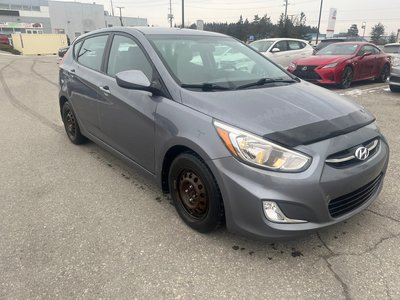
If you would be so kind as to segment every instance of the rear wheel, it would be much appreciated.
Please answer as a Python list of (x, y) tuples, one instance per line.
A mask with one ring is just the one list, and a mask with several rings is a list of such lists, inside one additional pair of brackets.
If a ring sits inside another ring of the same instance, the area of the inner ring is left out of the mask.
[(376, 81), (382, 83), (386, 82), (388, 77), (389, 77), (390, 73), (390, 69), (389, 65), (385, 64), (379, 76), (379, 77), (376, 78)]
[(196, 230), (203, 233), (211, 232), (223, 224), (224, 217), (224, 213), (221, 195), (217, 184), (211, 172), (202, 160), (198, 157), (190, 153), (184, 153), (175, 158), (171, 165), (169, 173), (169, 187), (171, 195), (177, 211), (180, 216), (187, 225)]
[(344, 70), (342, 76), (340, 86), (341, 88), (345, 89), (349, 88), (352, 82), (353, 78), (353, 69), (349, 66), (347, 66)]
[(394, 92), (400, 92), (400, 86), (393, 85), (389, 85), (391, 91)]
[(75, 115), (71, 106), (69, 102), (67, 102), (69, 101), (65, 102), (62, 108), (62, 118), (66, 132), (68, 137), (72, 143), (78, 145), (87, 142), (87, 138), (81, 134), (81, 132)]

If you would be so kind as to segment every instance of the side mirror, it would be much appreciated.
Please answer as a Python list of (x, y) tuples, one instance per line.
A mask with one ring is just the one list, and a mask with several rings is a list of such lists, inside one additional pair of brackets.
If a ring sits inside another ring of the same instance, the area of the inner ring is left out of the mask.
[(274, 47), (271, 51), (272, 53), (276, 53), (282, 51), (280, 49), (275, 47), (275, 49)]
[(362, 54), (361, 57), (361, 58), (365, 58), (364, 57), (372, 55), (372, 52), (366, 52)]
[(136, 70), (129, 70), (127, 71), (123, 71), (116, 74), (116, 81), (119, 86), (123, 88), (130, 89), (142, 90), (146, 90), (149, 88), (151, 84), (147, 77), (146, 77), (142, 71)]
[(128, 71), (123, 71), (116, 74), (116, 81), (119, 86), (126, 89), (139, 90), (147, 91), (156, 94), (161, 94), (160, 88), (151, 83), (144, 73), (139, 70), (126, 70)]

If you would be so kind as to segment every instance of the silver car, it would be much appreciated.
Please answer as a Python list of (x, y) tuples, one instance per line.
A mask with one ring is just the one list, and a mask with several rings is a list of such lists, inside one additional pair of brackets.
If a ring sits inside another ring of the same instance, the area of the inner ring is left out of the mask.
[(178, 213), (186, 224), (199, 232), (209, 232), (225, 224), (230, 231), (259, 238), (272, 239), (295, 237), (345, 220), (365, 209), (376, 199), (382, 187), (388, 163), (389, 148), (372, 115), (362, 107), (338, 95), (294, 77), (245, 44), (225, 35), (202, 31), (154, 28), (112, 28), (95, 31), (80, 37), (73, 43), (60, 66), (59, 80), (60, 84), (59, 102), (62, 119), (68, 136), (72, 143), (81, 144), (90, 139), (143, 172), (157, 182), (164, 193), (170, 193)]

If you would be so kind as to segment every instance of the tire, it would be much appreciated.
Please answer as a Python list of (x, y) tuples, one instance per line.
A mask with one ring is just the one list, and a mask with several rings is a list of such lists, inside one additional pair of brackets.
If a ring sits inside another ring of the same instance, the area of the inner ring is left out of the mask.
[(222, 198), (218, 186), (214, 177), (211, 172), (202, 160), (197, 156), (189, 152), (178, 155), (171, 165), (168, 177), (170, 193), (177, 211), (179, 215), (188, 226), (197, 231), (203, 233), (208, 233), (214, 231), (224, 223), (224, 212)]
[(376, 82), (383, 83), (385, 83), (390, 74), (390, 69), (389, 65), (385, 64), (379, 76), (379, 77), (376, 78)]
[(69, 139), (72, 143), (77, 145), (86, 143), (88, 139), (84, 136), (83, 136), (81, 132), (75, 115), (73, 111), (72, 107), (68, 101), (66, 102), (65, 102), (62, 108), (62, 118), (67, 135)]
[(353, 76), (353, 70), (350, 66), (346, 66), (342, 74), (341, 81), (340, 85), (339, 83), (340, 88), (345, 89), (349, 88), (352, 82)]
[(400, 86), (393, 85), (389, 85), (391, 91), (394, 92), (400, 92)]

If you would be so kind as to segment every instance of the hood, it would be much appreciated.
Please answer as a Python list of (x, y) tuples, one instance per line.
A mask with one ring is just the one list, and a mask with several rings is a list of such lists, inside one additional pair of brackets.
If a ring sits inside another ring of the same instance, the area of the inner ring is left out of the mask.
[(287, 85), (234, 91), (208, 92), (201, 92), (182, 89), (181, 94), (183, 104), (210, 116), (218, 120), (260, 136), (263, 136), (286, 146), (296, 146), (302, 144), (307, 144), (330, 137), (352, 131), (364, 126), (374, 121), (373, 116), (358, 105), (345, 98), (327, 90), (305, 82)]
[(315, 55), (308, 57), (299, 59), (294, 62), (298, 65), (316, 65), (316, 66), (329, 64), (331, 63), (340, 62), (344, 61), (353, 57), (352, 55)]

